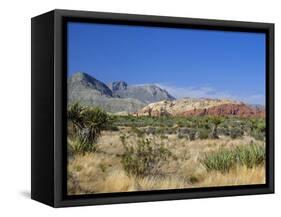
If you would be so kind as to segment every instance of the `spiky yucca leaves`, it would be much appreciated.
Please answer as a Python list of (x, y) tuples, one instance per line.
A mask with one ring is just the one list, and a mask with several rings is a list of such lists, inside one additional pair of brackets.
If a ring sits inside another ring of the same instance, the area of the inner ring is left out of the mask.
[(74, 105), (69, 106), (67, 113), (67, 117), (70, 122), (72, 122), (74, 131), (74, 133), (78, 133), (79, 130), (83, 128), (83, 121), (82, 114), (83, 112), (86, 108), (82, 106), (79, 105), (79, 103), (72, 104)]
[(208, 171), (215, 170), (225, 173), (229, 172), (230, 169), (236, 166), (246, 166), (247, 168), (251, 168), (264, 164), (266, 155), (265, 154), (265, 147), (261, 145), (251, 144), (247, 145), (246, 145), (239, 147), (238, 147), (232, 150), (227, 149), (223, 149), (213, 153), (205, 155), (201, 162), (203, 165)]
[(95, 143), (100, 135), (102, 130), (105, 130), (108, 126), (110, 122), (110, 119), (106, 112), (103, 111), (99, 108), (88, 108), (81, 113), (81, 115), (83, 122), (83, 129), (84, 130), (80, 131), (83, 144), (84, 143)]
[(260, 145), (250, 144), (251, 145), (238, 147), (235, 150), (235, 154), (238, 161), (241, 165), (245, 165), (248, 168), (252, 168), (256, 166), (264, 164), (266, 155), (266, 152), (265, 147)]
[(102, 130), (104, 130), (111, 124), (111, 120), (107, 113), (103, 111), (99, 108), (95, 108), (83, 106), (81, 106), (77, 103), (76, 103), (68, 108), (68, 118), (72, 123), (74, 127), (74, 131), (75, 135), (78, 139), (78, 141), (71, 143), (74, 145), (73, 150), (76, 152), (80, 152), (84, 153), (88, 151), (95, 151), (96, 148), (95, 145), (99, 136), (101, 135)]
[(218, 150), (220, 151), (209, 154), (205, 154), (204, 158), (201, 161), (201, 162), (208, 172), (209, 171), (215, 170), (225, 173), (229, 171), (231, 167), (233, 167), (235, 160), (235, 158), (233, 154), (234, 153), (229, 150)]

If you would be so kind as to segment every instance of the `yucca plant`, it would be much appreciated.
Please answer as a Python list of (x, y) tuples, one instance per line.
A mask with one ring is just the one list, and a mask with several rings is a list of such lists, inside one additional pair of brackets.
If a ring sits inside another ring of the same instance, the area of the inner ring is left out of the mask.
[(213, 125), (213, 127), (210, 137), (214, 139), (218, 139), (219, 138), (218, 134), (218, 130), (217, 130), (219, 125), (224, 121), (224, 118), (219, 116), (212, 116), (214, 117), (210, 117), (211, 122)]
[(95, 151), (96, 148), (95, 145), (96, 142), (101, 133), (101, 131), (106, 129), (110, 124), (111, 120), (107, 113), (103, 111), (99, 108), (93, 108), (84, 106), (80, 106), (77, 102), (68, 108), (68, 121), (72, 122), (75, 134), (79, 141), (74, 143), (76, 147), (73, 149), (77, 152), (81, 152), (83, 153), (89, 151)]
[(69, 106), (67, 113), (67, 117), (69, 121), (73, 124), (74, 133), (78, 133), (79, 130), (83, 128), (83, 119), (82, 114), (83, 112), (86, 108), (80, 105), (78, 104), (80, 103), (76, 103), (74, 104)]
[(264, 147), (260, 145), (250, 144), (251, 145), (241, 147), (237, 147), (235, 150), (235, 155), (240, 164), (243, 165), (248, 166), (246, 167), (251, 168), (255, 166), (263, 164), (265, 161), (265, 149)]
[(207, 169), (207, 171), (215, 170), (219, 171), (223, 173), (229, 172), (229, 171), (232, 167), (240, 165), (245, 166), (248, 168), (253, 168), (254, 166), (258, 166), (264, 164), (265, 160), (265, 147), (261, 145), (251, 144), (247, 145), (246, 145), (239, 147), (238, 147), (232, 150), (226, 149), (222, 149), (216, 152), (204, 155), (203, 159), (201, 161), (202, 165)]
[(110, 119), (106, 112), (103, 111), (99, 108), (88, 108), (81, 113), (81, 115), (83, 122), (83, 129), (84, 130), (80, 131), (82, 139), (84, 139), (82, 141), (86, 143), (95, 143), (100, 135), (102, 130), (105, 130), (108, 126), (110, 122)]
[(235, 162), (235, 157), (232, 151), (228, 150), (218, 150), (220, 151), (209, 154), (206, 154), (202, 160), (200, 161), (207, 170), (208, 171), (215, 170), (219, 171), (223, 173), (229, 172), (230, 168), (232, 168)]

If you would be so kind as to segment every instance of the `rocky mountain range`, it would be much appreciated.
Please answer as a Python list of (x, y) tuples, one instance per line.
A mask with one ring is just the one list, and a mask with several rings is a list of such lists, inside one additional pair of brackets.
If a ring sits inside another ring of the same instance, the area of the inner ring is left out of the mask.
[(193, 116), (216, 115), (221, 115), (247, 117), (265, 117), (265, 109), (263, 106), (255, 105), (249, 105), (242, 102), (232, 100), (200, 98), (190, 98), (176, 99), (165, 90), (153, 84), (135, 85), (130, 85), (123, 81), (116, 81), (107, 85), (101, 81), (86, 73), (78, 72), (68, 78), (68, 103), (70, 104), (78, 102), (84, 105), (94, 106), (98, 106), (108, 112), (120, 114), (128, 114), (128, 113), (140, 116), (159, 116), (163, 115), (178, 116)]
[(110, 90), (111, 88), (112, 92), (115, 97), (126, 98), (132, 98), (137, 99), (147, 104), (164, 100), (174, 100), (176, 99), (172, 96), (165, 90), (157, 86), (152, 84), (138, 85), (129, 86), (126, 82), (122, 81), (117, 81), (110, 84), (109, 83)]
[(79, 72), (74, 74), (68, 78), (68, 101), (70, 104), (73, 103), (78, 102), (85, 105), (98, 106), (102, 107), (105, 111), (110, 112), (117, 113), (115, 112), (132, 113), (138, 111), (146, 105), (150, 103), (165, 100), (174, 100), (175, 98), (171, 96), (168, 92), (155, 85), (129, 85), (123, 81), (117, 81), (112, 83), (108, 85), (98, 80), (86, 73)]

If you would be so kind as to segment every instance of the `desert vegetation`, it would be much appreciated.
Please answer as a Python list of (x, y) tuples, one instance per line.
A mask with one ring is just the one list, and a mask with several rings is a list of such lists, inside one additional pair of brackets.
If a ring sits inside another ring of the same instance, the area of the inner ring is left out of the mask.
[(116, 192), (187, 188), (235, 185), (258, 184), (265, 183), (265, 120), (261, 117), (212, 116), (195, 116), (185, 117), (168, 115), (164, 113), (159, 116), (151, 116), (117, 115), (107, 113), (100, 108), (83, 106), (76, 103), (68, 106), (68, 194), (84, 194)]

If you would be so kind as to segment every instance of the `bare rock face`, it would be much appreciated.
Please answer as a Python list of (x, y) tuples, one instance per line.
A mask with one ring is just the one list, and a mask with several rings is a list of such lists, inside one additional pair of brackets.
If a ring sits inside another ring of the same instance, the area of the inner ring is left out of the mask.
[(126, 82), (122, 81), (114, 81), (116, 82), (111, 82), (113, 83), (109, 84), (110, 89), (114, 92), (118, 91), (125, 90), (127, 89), (128, 85)]
[(197, 109), (186, 111), (181, 114), (183, 116), (202, 116), (206, 115), (215, 116), (230, 116), (249, 117), (265, 117), (265, 113), (264, 109), (256, 108), (254, 108), (245, 104), (241, 103), (242, 104), (225, 104), (212, 107), (211, 108)]
[(120, 81), (118, 82), (113, 82), (111, 86), (112, 91), (114, 96), (121, 98), (132, 98), (137, 99), (147, 104), (164, 100), (172, 100), (176, 99), (172, 96), (165, 90), (155, 85), (145, 84), (147, 85), (127, 85), (127, 83)]
[(75, 94), (74, 92), (78, 93), (82, 91), (83, 93), (86, 94), (86, 93), (83, 92), (86, 89), (89, 91), (89, 94), (97, 95), (99, 96), (103, 96), (112, 97), (112, 92), (107, 85), (106, 85), (102, 82), (87, 74), (82, 72), (78, 72), (71, 76), (68, 80), (68, 88), (71, 92), (70, 91), (70, 96), (73, 94), (71, 93)]
[(173, 116), (182, 115), (182, 113), (187, 111), (191, 111), (195, 109), (206, 109), (211, 107), (229, 103), (233, 102), (234, 101), (226, 100), (211, 99), (207, 99), (199, 98), (201, 99), (193, 98), (184, 98), (184, 99), (169, 101), (165, 100), (160, 102), (152, 103), (148, 105), (142, 109), (138, 112), (138, 115), (148, 115), (157, 116), (163, 114), (168, 114)]
[(251, 117), (265, 117), (265, 110), (262, 108), (254, 107), (247, 105), (243, 103), (230, 100), (212, 99), (207, 99), (201, 98), (199, 99), (188, 98), (184, 99), (171, 101), (163, 101), (155, 103), (152, 103), (146, 106), (136, 113), (136, 115), (141, 116), (161, 116), (165, 115), (172, 116), (203, 116), (207, 115), (216, 116), (228, 116)]
[(83, 104), (81, 105), (96, 106), (100, 107), (108, 112), (120, 112), (131, 113), (136, 111), (140, 109), (146, 105), (146, 104), (137, 99), (130, 98), (126, 98), (122, 99), (115, 97), (111, 89), (107, 85), (91, 76), (85, 73), (80, 73), (80, 72), (71, 76), (68, 80), (68, 103), (71, 104), (77, 102)]

